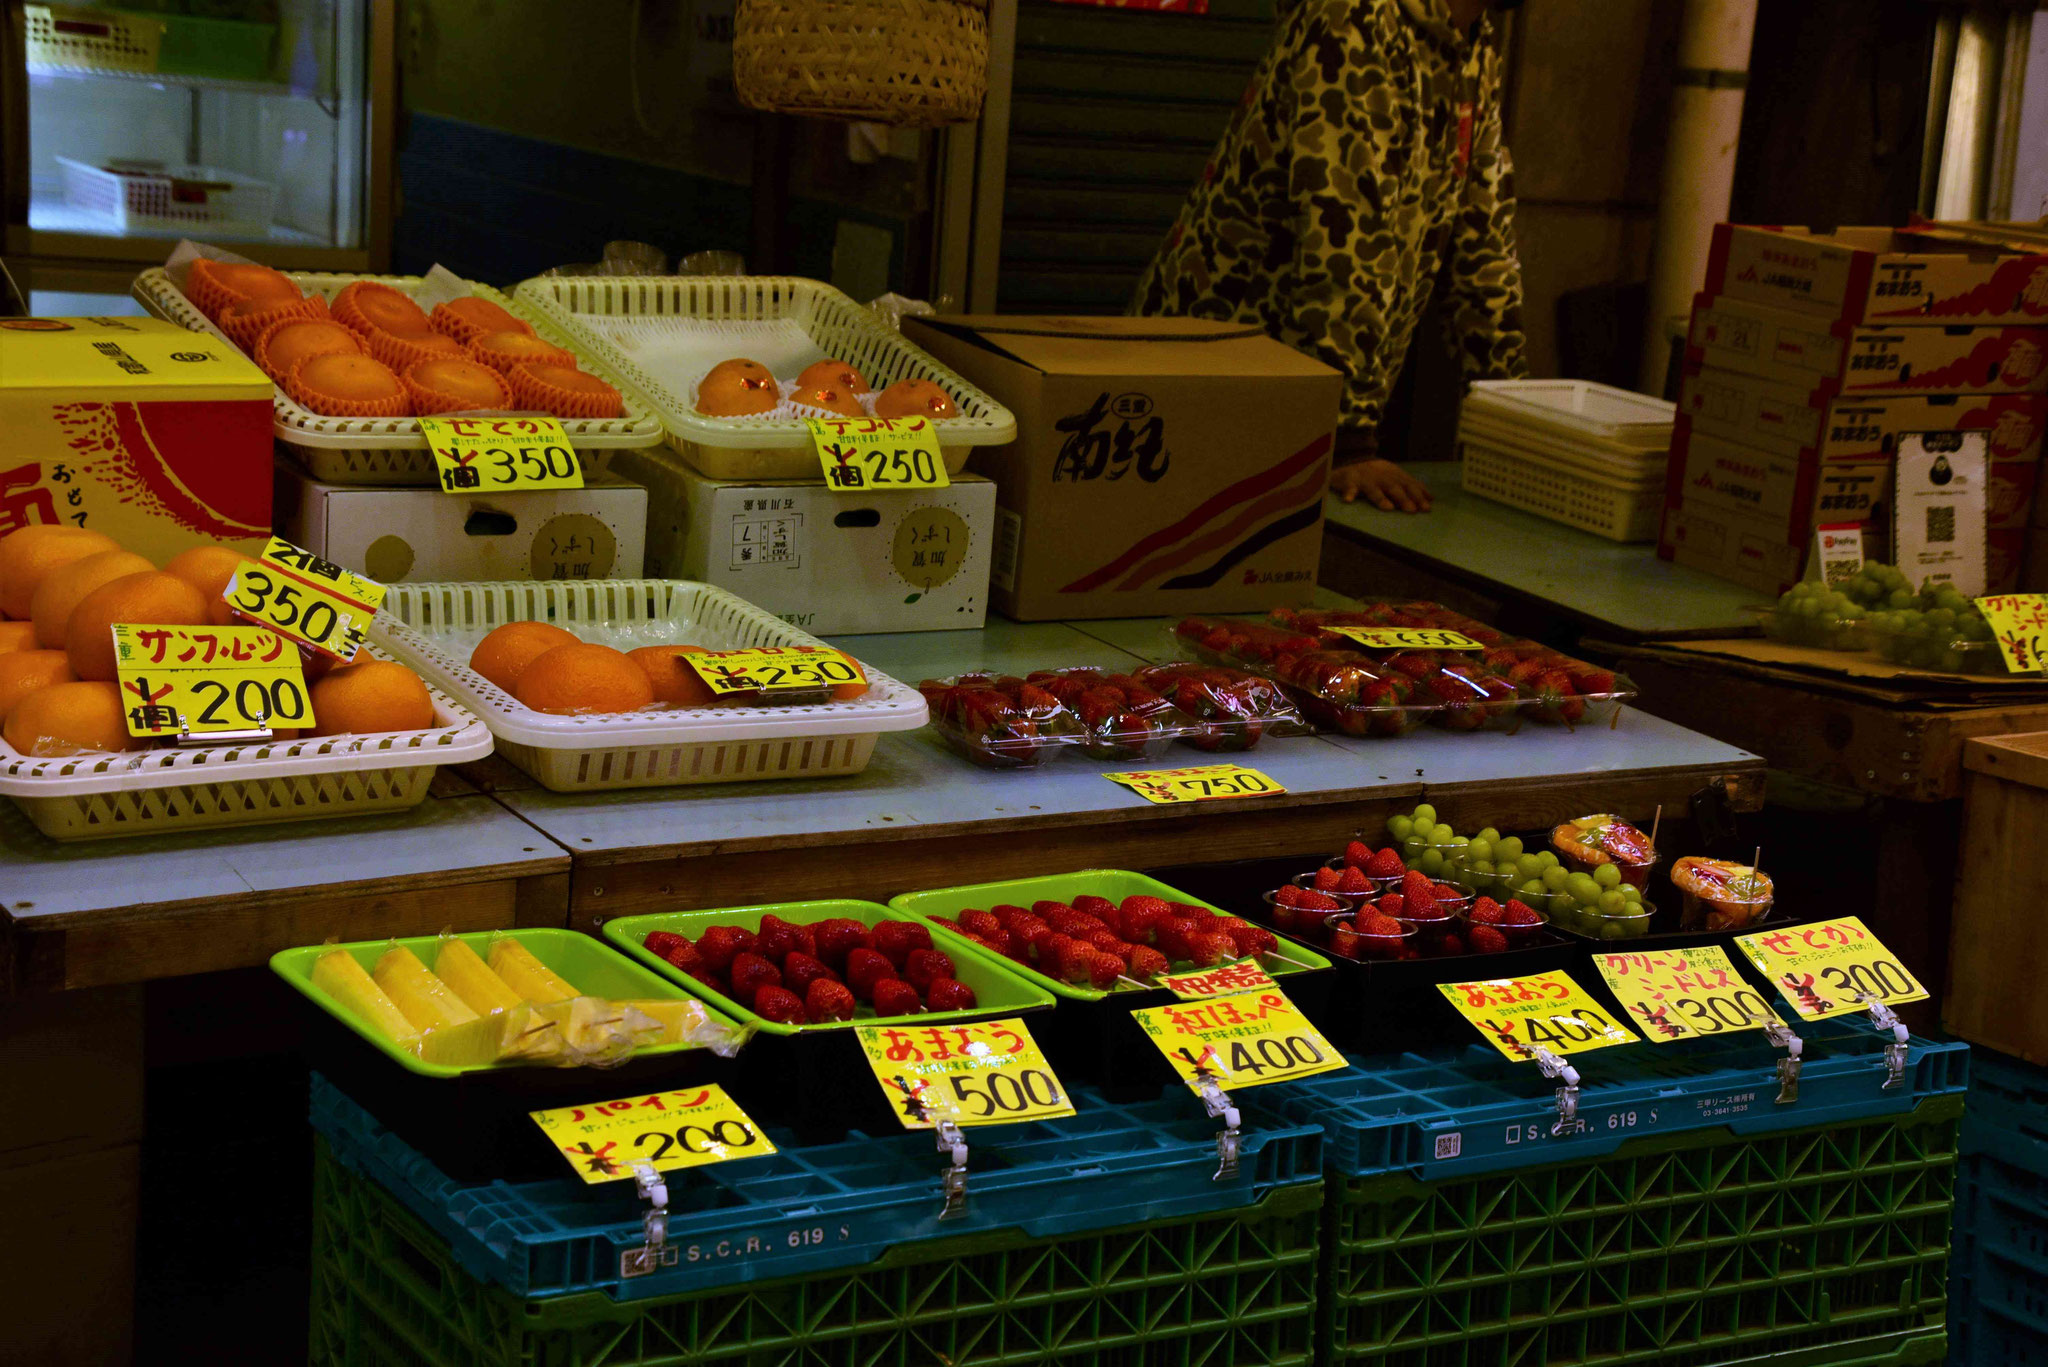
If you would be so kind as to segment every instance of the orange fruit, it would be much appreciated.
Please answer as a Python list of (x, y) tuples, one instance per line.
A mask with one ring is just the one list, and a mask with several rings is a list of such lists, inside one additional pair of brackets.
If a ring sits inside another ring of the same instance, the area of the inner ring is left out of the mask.
[(797, 375), (797, 383), (801, 388), (822, 387), (835, 387), (854, 393), (866, 392), (871, 387), (858, 368), (849, 363), (832, 359), (825, 359), (811, 364)]
[(334, 670), (310, 686), (313, 724), (306, 729), (309, 735), (362, 734), (430, 729), (435, 723), (433, 703), (427, 687), (413, 671), (393, 662), (370, 659), (362, 663)]
[(761, 363), (745, 358), (733, 358), (715, 365), (699, 383), (696, 401), (696, 410), (707, 415), (729, 417), (754, 415), (772, 410), (781, 403), (781, 391), (772, 373)]
[(502, 330), (479, 334), (469, 345), (472, 359), (507, 374), (518, 365), (529, 361), (574, 368), (578, 365), (575, 353), (547, 342), (527, 331)]
[(836, 413), (842, 416), (858, 418), (866, 415), (851, 391), (842, 387), (830, 385), (800, 387), (791, 397), (791, 402), (811, 408)]
[(657, 702), (686, 707), (703, 706), (715, 704), (718, 698), (681, 656), (705, 653), (701, 647), (685, 645), (663, 645), (638, 648), (628, 653), (628, 658), (646, 674)]
[(532, 331), (532, 326), (490, 301), (477, 296), (466, 296), (435, 305), (430, 317), (430, 323), (435, 329), (467, 344), (483, 333), (495, 331)]
[(578, 638), (561, 627), (541, 621), (520, 621), (503, 624), (481, 640), (473, 652), (469, 664), (471, 669), (505, 691), (513, 693), (518, 676), (533, 660), (556, 647), (578, 643)]
[(34, 649), (36, 645), (33, 622), (0, 621), (0, 653)]
[(520, 702), (538, 711), (559, 714), (630, 712), (653, 704), (653, 687), (646, 673), (629, 656), (606, 645), (579, 643), (557, 646), (534, 659), (519, 673), (514, 693)]
[(223, 545), (198, 545), (179, 553), (163, 566), (164, 572), (182, 579), (196, 588), (207, 603), (207, 622), (212, 625), (230, 625), (237, 620), (224, 598), (228, 583), (239, 570), (255, 563), (253, 559), (242, 552)]
[(68, 658), (63, 650), (23, 650), (0, 655), (0, 719), (28, 695), (51, 685), (76, 681), (76, 676), (69, 666)]
[(123, 550), (99, 552), (61, 566), (45, 576), (32, 597), (30, 615), (37, 647), (48, 650), (61, 650), (65, 647), (68, 621), (77, 604), (95, 589), (118, 578), (153, 570), (154, 566), (142, 556)]
[(77, 681), (53, 684), (30, 693), (10, 710), (0, 734), (20, 754), (33, 757), (58, 757), (87, 752), (120, 751), (144, 748), (144, 740), (128, 735), (118, 687), (113, 682)]
[(512, 392), (503, 376), (488, 367), (463, 359), (430, 360), (417, 363), (403, 373), (402, 378), (412, 398), (415, 412), (424, 415), (480, 409), (508, 409), (513, 401)]
[(907, 378), (890, 385), (876, 398), (874, 411), (878, 418), (896, 418), (918, 416), (939, 419), (958, 417), (960, 410), (952, 397), (933, 381), (919, 378)]
[(207, 623), (207, 606), (199, 591), (183, 579), (160, 570), (132, 574), (101, 585), (85, 596), (69, 616), (65, 646), (73, 670), (82, 680), (113, 681), (117, 676), (111, 626), (118, 623), (197, 626)]
[(35, 524), (20, 529), (0, 539), (0, 613), (14, 620), (29, 620), (33, 595), (43, 577), (59, 567), (97, 553), (120, 549), (117, 543), (101, 533), (67, 525)]

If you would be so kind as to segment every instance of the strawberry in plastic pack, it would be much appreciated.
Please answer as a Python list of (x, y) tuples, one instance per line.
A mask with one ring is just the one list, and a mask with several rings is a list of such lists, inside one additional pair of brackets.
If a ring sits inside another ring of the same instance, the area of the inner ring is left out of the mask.
[(1075, 713), (1050, 692), (1017, 676), (971, 673), (949, 679), (925, 680), (918, 686), (930, 708), (932, 726), (949, 746), (979, 765), (992, 768), (1015, 768), (1037, 765), (1048, 750), (1079, 743), (1083, 728)]
[(1194, 735), (1199, 728), (1161, 693), (1133, 675), (1092, 668), (1079, 667), (1033, 671), (1024, 682), (1053, 695), (1077, 717), (1083, 730), (1078, 750), (1092, 759), (1111, 761), (1143, 759), (1156, 756), (1174, 739)]
[(1264, 736), (1307, 735), (1313, 730), (1281, 688), (1271, 680), (1236, 669), (1184, 662), (1145, 667), (1135, 676), (1144, 685), (1165, 697), (1194, 724), (1191, 732), (1180, 737), (1182, 743), (1211, 754), (1252, 750)]

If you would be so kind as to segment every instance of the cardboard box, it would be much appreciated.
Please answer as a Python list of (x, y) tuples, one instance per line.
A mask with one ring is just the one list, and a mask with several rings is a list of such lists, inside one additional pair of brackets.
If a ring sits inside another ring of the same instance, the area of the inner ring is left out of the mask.
[(1715, 508), (1783, 529), (1785, 538), (1795, 541), (1808, 535), (1817, 523), (1868, 520), (1884, 516), (1890, 490), (1890, 463), (1884, 460), (1860, 462), (1823, 462), (1813, 457), (1794, 457), (1736, 444), (1694, 430), (1683, 416), (1675, 423), (1666, 486), (1666, 507)]
[(277, 465), (279, 536), (382, 583), (641, 578), (648, 495), (641, 487), (609, 474), (589, 481), (583, 490), (550, 490), (503, 494), (447, 494), (436, 488), (387, 489), (323, 484), (282, 459)]
[(1658, 549), (1659, 557), (1738, 583), (1766, 595), (1780, 594), (1801, 576), (1804, 560), (1802, 547), (1788, 543), (1781, 529), (1745, 515), (1716, 508), (1667, 506)]
[(613, 470), (646, 486), (649, 501), (646, 538), (649, 575), (714, 583), (816, 635), (981, 628), (985, 624), (995, 526), (996, 487), (987, 479), (962, 473), (945, 489), (879, 493), (837, 492), (820, 481), (714, 481), (665, 451), (619, 452)]
[(972, 468), (996, 481), (999, 524), (990, 585), (996, 607), (1014, 617), (1030, 620), (1248, 611), (1310, 600), (1318, 567), (1324, 497), (1342, 375), (1248, 326), (1184, 318), (962, 316), (906, 319), (904, 335), (998, 399), (1017, 416), (1019, 438), (1007, 447), (977, 449)]
[(1846, 228), (1823, 234), (1804, 228), (1723, 224), (1714, 230), (1706, 278), (1706, 292), (1851, 322), (2014, 324), (2048, 323), (2048, 254), (2017, 254), (1943, 246), (1888, 228)]
[(1788, 384), (1813, 386), (1831, 380), (1844, 395), (1982, 392), (2038, 393), (2048, 388), (2048, 329), (2019, 326), (1941, 326), (1877, 327), (1851, 324), (1732, 298), (1697, 295), (1688, 336), (1687, 363), (1733, 370)]
[(1977, 394), (1840, 396), (1831, 383), (1787, 383), (1743, 372), (1696, 365), (1687, 366), (1677, 408), (1699, 431), (1741, 444), (1795, 456), (1810, 453), (1824, 460), (1873, 460), (1892, 455), (1899, 432), (1987, 430), (1994, 462), (2035, 462), (2041, 457), (2043, 432), (2048, 428), (2048, 394)]
[(154, 318), (0, 319), (0, 429), (7, 447), (0, 459), (0, 534), (31, 523), (65, 523), (103, 532), (131, 551), (159, 563), (201, 541), (218, 542), (259, 553), (271, 532), (272, 382), (228, 342)]

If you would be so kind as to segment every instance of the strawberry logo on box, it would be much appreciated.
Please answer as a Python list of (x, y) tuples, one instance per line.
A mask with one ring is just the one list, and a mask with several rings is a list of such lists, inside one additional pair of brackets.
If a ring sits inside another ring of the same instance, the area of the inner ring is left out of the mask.
[(2017, 456), (2033, 444), (2039, 434), (2034, 416), (2025, 407), (2011, 406), (1999, 412), (1990, 432), (1989, 440), (1994, 455)]
[(2036, 343), (2023, 337), (2014, 341), (2009, 351), (2003, 370), (2004, 377), (2015, 386), (2027, 385), (2040, 371), (2043, 357), (2042, 348)]

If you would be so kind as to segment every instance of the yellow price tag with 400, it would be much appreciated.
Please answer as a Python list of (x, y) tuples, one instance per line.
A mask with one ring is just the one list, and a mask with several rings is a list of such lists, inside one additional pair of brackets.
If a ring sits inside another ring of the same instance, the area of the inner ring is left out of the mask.
[(1535, 1061), (1539, 1048), (1560, 1056), (1637, 1042), (1637, 1036), (1624, 1024), (1617, 1023), (1604, 1008), (1564, 972), (1549, 972), (1516, 978), (1439, 985), (1439, 989), (1457, 1011), (1503, 1054), (1514, 1061)]
[(1021, 1018), (959, 1024), (855, 1026), (855, 1035), (869, 1064), (905, 1129), (931, 1129), (942, 1119), (964, 1126), (1005, 1124), (1075, 1114), (1070, 1100)]
[(776, 1153), (775, 1146), (719, 1086), (709, 1085), (528, 1113), (588, 1185), (631, 1178), (635, 1163), (643, 1163), (660, 1172)]
[(1277, 986), (1205, 1000), (1192, 1000), (1133, 1010), (1132, 1016), (1192, 1091), (1212, 1083), (1226, 1091), (1296, 1079), (1347, 1067), (1343, 1058)]

